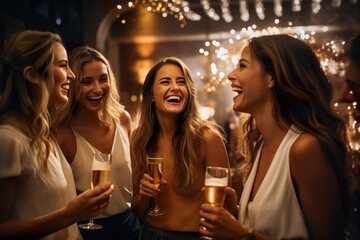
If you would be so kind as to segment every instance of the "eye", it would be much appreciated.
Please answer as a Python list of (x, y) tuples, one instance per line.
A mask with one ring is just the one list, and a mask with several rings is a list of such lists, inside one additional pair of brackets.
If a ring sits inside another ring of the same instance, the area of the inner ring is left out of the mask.
[(162, 79), (162, 81), (161, 79), (159, 83), (163, 85), (165, 85), (169, 84), (169, 80), (167, 79)]
[(108, 79), (107, 75), (103, 75), (105, 76), (101, 76), (99, 79), (100, 82), (107, 82), (108, 80)]
[(92, 81), (90, 81), (92, 80), (88, 78), (84, 78), (81, 80), (81, 84), (84, 85), (90, 85)]
[(61, 61), (60, 63), (60, 67), (63, 68), (67, 68), (68, 66), (68, 62), (64, 61)]
[(181, 78), (182, 79), (178, 79), (177, 82), (177, 83), (182, 85), (186, 85), (186, 83), (185, 79)]

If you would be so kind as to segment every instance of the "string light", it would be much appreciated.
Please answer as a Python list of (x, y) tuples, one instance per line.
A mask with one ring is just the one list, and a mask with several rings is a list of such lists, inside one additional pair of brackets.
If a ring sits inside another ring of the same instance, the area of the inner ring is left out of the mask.
[[(205, 76), (197, 74), (204, 84), (203, 86), (206, 92), (215, 92), (222, 87), (228, 87), (229, 81), (227, 78), (226, 74), (230, 72), (238, 62), (238, 55), (243, 45), (251, 38), (263, 35), (288, 34), (305, 42), (311, 46), (319, 60), (326, 74), (335, 76), (339, 76), (342, 72), (344, 68), (344, 64), (342, 56), (345, 41), (341, 40), (322, 41), (317, 38), (317, 33), (314, 31), (305, 31), (304, 28), (298, 27), (293, 27), (290, 21), (287, 28), (269, 27), (262, 29), (257, 29), (257, 25), (253, 25), (246, 28), (243, 28), (239, 31), (232, 29), (224, 40), (218, 40), (206, 41), (203, 48), (200, 48), (199, 53), (209, 58), (209, 75)], [(277, 18), (274, 23), (279, 24), (279, 20)]]
[[(187, 24), (187, 20), (194, 21), (201, 21), (201, 15), (192, 10), (190, 7), (189, 1), (183, 0), (137, 0), (133, 1), (129, 1), (127, 5), (129, 8), (144, 7), (147, 11), (159, 14), (164, 17), (172, 16), (178, 20), (182, 29)], [(206, 16), (215, 21), (219, 21), (221, 17), (211, 5), (215, 3), (220, 3), (221, 11), (221, 15), (225, 22), (229, 23), (233, 21), (233, 17), (230, 10), (231, 6), (231, 0), (198, 0)], [(238, 0), (240, 16), (241, 20), (245, 22), (249, 20), (248, 0)], [(254, 0), (255, 12), (259, 19), (264, 20), (265, 18), (265, 8), (263, 0)], [(274, 6), (274, 12), (277, 17), (281, 17), (283, 14), (283, 0), (273, 0)], [(317, 14), (321, 9), (322, 0), (312, 0), (311, 9), (313, 14)], [(292, 12), (300, 12), (302, 8), (301, 5), (304, 0), (292, 0)], [(343, 0), (332, 0), (331, 5), (337, 8), (341, 6)], [(122, 5), (118, 4), (116, 5), (120, 12), (119, 17), (125, 9)], [(350, 0), (351, 3), (356, 4), (359, 0)]]

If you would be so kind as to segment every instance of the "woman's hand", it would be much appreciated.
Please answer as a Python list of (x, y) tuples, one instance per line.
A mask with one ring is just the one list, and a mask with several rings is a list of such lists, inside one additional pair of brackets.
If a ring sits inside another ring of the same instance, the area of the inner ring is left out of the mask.
[(207, 203), (201, 204), (200, 217), (200, 224), (199, 231), (201, 235), (207, 236), (216, 239), (226, 240), (234, 239), (238, 237), (238, 233), (245, 235), (247, 232), (245, 228), (239, 223), (235, 217), (222, 207), (216, 206)]
[(223, 207), (236, 218), (237, 218), (238, 214), (238, 210), (237, 195), (234, 189), (230, 187), (227, 187), (225, 191), (226, 196), (225, 199)]
[(107, 207), (115, 187), (109, 182), (105, 183), (106, 184), (96, 186), (94, 189), (90, 189), (86, 191), (79, 195), (74, 199), (65, 207), (65, 211), (67, 212), (69, 217), (74, 219), (73, 223), (82, 220), (87, 220), (95, 217), (102, 213)]
[[(154, 197), (158, 196), (159, 193), (161, 189), (152, 184), (153, 180), (153, 179), (149, 174), (145, 173), (140, 181), (139, 192), (142, 195), (150, 197)], [(162, 185), (166, 185), (167, 184), (166, 180), (162, 179), (160, 184)]]

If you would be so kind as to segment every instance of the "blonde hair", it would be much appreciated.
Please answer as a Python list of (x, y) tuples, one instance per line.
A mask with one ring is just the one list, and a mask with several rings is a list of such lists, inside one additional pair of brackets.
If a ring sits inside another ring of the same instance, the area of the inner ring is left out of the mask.
[[(167, 64), (172, 64), (178, 66), (182, 71), (184, 75), (187, 88), (189, 92), (189, 98), (184, 110), (177, 119), (177, 128), (172, 141), (172, 145), (174, 150), (175, 166), (175, 174), (179, 180), (179, 184), (186, 186), (195, 182), (198, 175), (198, 170), (202, 167), (199, 158), (199, 149), (204, 141), (203, 137), (205, 128), (222, 137), (219, 131), (219, 126), (213, 122), (202, 120), (199, 114), (199, 106), (197, 102), (195, 82), (189, 70), (181, 60), (175, 57), (169, 57), (161, 60), (154, 66), (150, 70), (147, 75), (142, 90), (142, 95), (143, 99), (140, 108), (139, 128), (135, 129), (131, 137), (130, 146), (132, 161), (137, 173), (142, 173), (146, 172), (146, 154), (151, 152), (154, 143), (159, 137), (159, 123), (156, 114), (155, 106), (152, 100), (153, 92), (153, 87), (156, 75), (161, 67)], [(139, 174), (138, 180), (142, 177)]]
[[(55, 84), (51, 68), (54, 58), (54, 43), (62, 43), (60, 36), (50, 32), (28, 31), (23, 32), (11, 35), (5, 40), (4, 51), (5, 55), (2, 58), (1, 64), (0, 101), (0, 110), (1, 122), (13, 125), (18, 128), (27, 136), (31, 139), (31, 145), (38, 150), (38, 159), (45, 167), (51, 150), (50, 117), (48, 106), (50, 92), (52, 92)], [(33, 83), (27, 80), (23, 75), (23, 71), (28, 65), (32, 67), (32, 75), (37, 81)], [(5, 119), (12, 116), (19, 120), (19, 122), (9, 122)]]
[(100, 61), (106, 65), (110, 88), (109, 89), (109, 93), (105, 96), (104, 105), (105, 106), (102, 110), (98, 112), (98, 117), (101, 122), (106, 126), (110, 128), (114, 128), (114, 120), (117, 124), (120, 120), (120, 114), (124, 111), (124, 107), (120, 103), (120, 96), (118, 92), (117, 82), (114, 75), (109, 62), (100, 52), (93, 48), (88, 46), (84, 46), (73, 49), (69, 53), (69, 65), (76, 77), (75, 80), (70, 83), (69, 102), (62, 107), (57, 111), (56, 121), (55, 126), (65, 121), (70, 121), (73, 113), (77, 111), (77, 100), (79, 96), (80, 92), (82, 75), (83, 66), (88, 63), (95, 61)]

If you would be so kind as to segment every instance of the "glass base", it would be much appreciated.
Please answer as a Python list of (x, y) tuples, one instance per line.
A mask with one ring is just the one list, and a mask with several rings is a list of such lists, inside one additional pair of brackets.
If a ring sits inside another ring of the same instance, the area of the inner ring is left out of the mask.
[(212, 238), (210, 237), (204, 236), (200, 236), (200, 239), (205, 240), (212, 240)]
[(82, 224), (78, 225), (78, 227), (83, 229), (94, 230), (100, 229), (104, 228), (100, 225), (96, 224), (89, 222), (91, 223)]
[(159, 216), (164, 214), (164, 211), (158, 208), (154, 208), (156, 209), (150, 209), (147, 213), (148, 215), (153, 216)]

